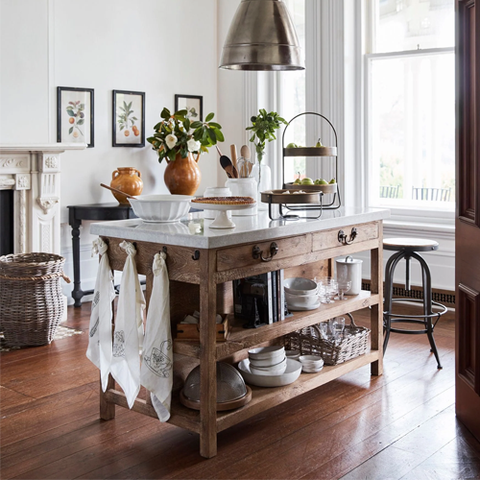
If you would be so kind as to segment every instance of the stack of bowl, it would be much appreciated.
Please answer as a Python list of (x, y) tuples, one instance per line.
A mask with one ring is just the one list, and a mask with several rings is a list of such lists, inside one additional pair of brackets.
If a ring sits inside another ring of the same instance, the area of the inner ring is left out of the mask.
[(322, 357), (314, 355), (303, 355), (299, 357), (300, 364), (302, 364), (302, 368), (303, 372), (309, 373), (313, 373), (318, 372), (323, 369), (324, 363)]
[(270, 346), (266, 347), (261, 347), (253, 349), (248, 352), (249, 358), (249, 365), (251, 373), (255, 375), (270, 376), (282, 375), (285, 371), (287, 366), (287, 359), (285, 354), (285, 350), (283, 346)]
[(307, 278), (299, 277), (295, 277), (293, 278), (289, 278), (284, 280), (285, 299), (287, 304), (288, 309), (293, 311), (298, 310), (312, 310), (318, 308), (320, 305), (320, 301), (317, 290), (318, 287), (316, 282)]

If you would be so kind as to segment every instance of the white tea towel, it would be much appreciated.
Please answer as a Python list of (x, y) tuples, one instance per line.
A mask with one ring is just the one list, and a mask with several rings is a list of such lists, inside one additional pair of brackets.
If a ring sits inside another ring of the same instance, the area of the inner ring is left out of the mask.
[(124, 241), (120, 245), (127, 253), (127, 257), (123, 271), (117, 309), (114, 334), (111, 371), (112, 375), (125, 393), (129, 408), (132, 408), (140, 389), (140, 354), (141, 336), (143, 336), (143, 310), (145, 306), (145, 301), (139, 280), (134, 258), (136, 254), (136, 250), (132, 243)]
[(92, 255), (100, 254), (101, 258), (98, 270), (94, 291), (94, 295), (91, 308), (91, 312), (89, 328), (89, 342), (86, 354), (87, 358), (100, 370), (102, 389), (105, 393), (107, 387), (108, 377), (110, 371), (112, 356), (112, 303), (115, 297), (115, 293), (113, 283), (113, 274), (111, 270), (107, 254), (108, 246), (100, 237), (93, 242)]
[(168, 271), (165, 260), (167, 255), (163, 252), (155, 255), (152, 267), (154, 277), (147, 316), (141, 372), (141, 384), (151, 392), (151, 400), (160, 421), (165, 422), (170, 418), (171, 394), (173, 383), (173, 357), (170, 318), (169, 285)]

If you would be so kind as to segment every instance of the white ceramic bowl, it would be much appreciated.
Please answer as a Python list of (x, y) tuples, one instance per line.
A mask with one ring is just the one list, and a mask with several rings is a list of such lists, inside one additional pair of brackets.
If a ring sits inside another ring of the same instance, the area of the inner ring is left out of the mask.
[(250, 369), (253, 374), (259, 375), (272, 376), (277, 375), (281, 375), (285, 372), (287, 365), (287, 358), (285, 357), (282, 362), (278, 363), (278, 364), (267, 367), (257, 367), (253, 365), (252, 361), (249, 363)]
[[(264, 347), (259, 347), (248, 351), (249, 358), (257, 361), (262, 360), (266, 360), (270, 362), (263, 366), (273, 365), (280, 362), (285, 356), (285, 350), (283, 346), (268, 346)], [(261, 366), (261, 365), (257, 363), (257, 366)]]
[(165, 223), (178, 221), (188, 213), (190, 209), (190, 200), (195, 197), (184, 195), (150, 195), (140, 196), (128, 199), (136, 215), (145, 222), (154, 223)]
[(300, 356), (300, 351), (298, 350), (285, 350), (286, 357), (291, 359), (298, 360)]
[(302, 369), (301, 363), (295, 360), (287, 359), (287, 367), (285, 371), (282, 375), (267, 376), (261, 375), (256, 375), (250, 371), (250, 363), (248, 359), (244, 359), (238, 364), (238, 368), (246, 383), (257, 386), (264, 387), (276, 387), (290, 384), (297, 380), (301, 373)]
[(315, 293), (311, 295), (295, 295), (285, 292), (285, 298), (288, 303), (293, 304), (297, 306), (310, 306), (318, 303), (319, 298), (317, 294)]
[(317, 283), (314, 281), (307, 278), (301, 277), (295, 277), (293, 278), (289, 278), (284, 280), (284, 286), (285, 292), (294, 295), (311, 295), (315, 296), (317, 292)]

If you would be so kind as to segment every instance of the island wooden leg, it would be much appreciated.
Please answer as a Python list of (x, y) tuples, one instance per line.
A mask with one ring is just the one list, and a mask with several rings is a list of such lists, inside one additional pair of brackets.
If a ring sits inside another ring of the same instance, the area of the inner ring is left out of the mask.
[[(102, 390), (101, 379), (100, 381), (100, 418), (103, 420), (111, 420), (115, 418), (115, 403), (107, 401), (105, 393)], [(114, 388), (115, 384), (113, 377), (109, 374), (107, 386), (107, 391)]]
[(200, 299), (200, 383), (200, 455), (206, 458), (211, 458), (217, 454), (216, 402), (216, 337), (215, 328), (216, 306), (216, 285), (214, 276), (215, 262), (215, 255), (207, 251), (202, 251), (200, 257), (202, 264), (201, 270)]
[(372, 350), (378, 350), (379, 356), (379, 360), (371, 364), (371, 375), (383, 375), (383, 234), (382, 229), (380, 226), (379, 239), (379, 248), (371, 250), (371, 294), (379, 294), (379, 303), (371, 307), (371, 346)]

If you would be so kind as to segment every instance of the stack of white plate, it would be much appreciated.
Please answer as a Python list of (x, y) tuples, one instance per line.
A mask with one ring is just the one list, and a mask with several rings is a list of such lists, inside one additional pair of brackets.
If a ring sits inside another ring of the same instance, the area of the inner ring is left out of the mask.
[(312, 355), (304, 355), (299, 357), (299, 360), (302, 365), (303, 372), (309, 373), (313, 373), (318, 372), (322, 369), (324, 365), (324, 361), (320, 356)]
[(287, 365), (287, 360), (285, 354), (285, 350), (283, 346), (269, 346), (267, 347), (262, 347), (251, 350), (248, 352), (250, 369), (251, 373), (257, 375), (270, 376), (281, 375), (285, 372)]
[(318, 288), (316, 282), (307, 278), (299, 277), (295, 277), (293, 278), (285, 279), (284, 283), (285, 297), (288, 309), (293, 311), (310, 310), (317, 309), (320, 305), (320, 301), (317, 290)]

